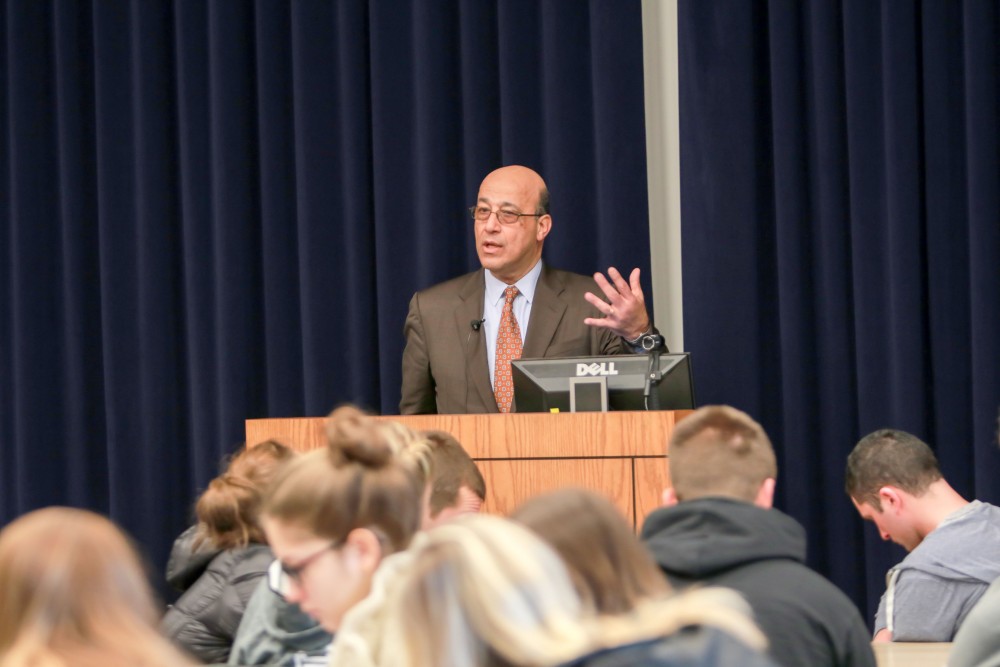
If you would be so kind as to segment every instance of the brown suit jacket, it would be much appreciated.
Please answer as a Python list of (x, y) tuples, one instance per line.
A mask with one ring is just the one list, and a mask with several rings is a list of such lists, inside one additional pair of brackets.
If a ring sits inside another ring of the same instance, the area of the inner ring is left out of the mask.
[[(484, 310), (484, 271), (481, 269), (416, 293), (412, 298), (404, 328), (406, 343), (403, 355), (400, 414), (438, 413), (453, 414), (498, 412), (490, 381), (484, 332), (473, 329), (472, 322), (480, 319)], [(601, 293), (593, 278), (550, 268), (544, 264), (536, 288), (522, 354), (523, 358), (550, 358), (627, 353), (632, 352), (621, 338), (605, 329), (587, 326), (583, 323), (584, 317), (599, 317), (600, 313), (584, 299), (584, 292)]]

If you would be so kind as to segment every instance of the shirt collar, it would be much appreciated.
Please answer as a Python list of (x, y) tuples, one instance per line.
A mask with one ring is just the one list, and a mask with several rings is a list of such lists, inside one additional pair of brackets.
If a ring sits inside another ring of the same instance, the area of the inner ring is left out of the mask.
[[(523, 277), (514, 284), (518, 289), (520, 294), (524, 296), (528, 304), (532, 303), (535, 290), (542, 268), (542, 262), (540, 259)], [(508, 285), (502, 281), (493, 276), (489, 270), (485, 270), (485, 299), (488, 304), (497, 305), (504, 297), (504, 293)]]

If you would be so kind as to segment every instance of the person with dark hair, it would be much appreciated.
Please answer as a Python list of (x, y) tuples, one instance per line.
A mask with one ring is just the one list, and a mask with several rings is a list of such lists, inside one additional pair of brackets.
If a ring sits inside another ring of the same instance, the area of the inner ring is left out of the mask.
[(875, 641), (944, 642), (952, 641), (965, 618), (993, 581), (1000, 576), (1000, 508), (977, 500), (969, 502), (950, 486), (941, 473), (937, 459), (929, 446), (914, 435), (899, 430), (881, 429), (860, 439), (848, 458), (845, 479), (845, 490), (862, 518), (874, 522), (883, 540), (892, 540), (910, 553), (888, 572), (886, 590), (881, 599), (875, 620)]
[(279, 467), (295, 455), (291, 449), (275, 441), (267, 441), (241, 451), (232, 457), (224, 473), (212, 480), (196, 503), (197, 524), (184, 533), (175, 541), (167, 567), (167, 582), (182, 593), (177, 602), (168, 609), (161, 623), (161, 629), (168, 638), (204, 663), (226, 662), (244, 611), (249, 600), (273, 558), (258, 520), (263, 491)]
[(529, 528), (556, 550), (565, 562), (580, 597), (593, 605), (599, 614), (622, 614), (630, 611), (644, 601), (669, 596), (671, 589), (665, 577), (619, 511), (608, 499), (589, 490), (566, 488), (533, 497), (516, 509), (511, 518)]
[(666, 506), (648, 515), (640, 535), (673, 586), (683, 588), (699, 583), (732, 588), (742, 594), (752, 607), (757, 623), (768, 638), (770, 655), (784, 667), (875, 666), (875, 661), (866, 627), (857, 609), (838, 588), (805, 565), (806, 536), (801, 524), (772, 506), (778, 466), (771, 442), (761, 426), (748, 415), (729, 406), (705, 406), (677, 423), (668, 448), (671, 486), (663, 493)]
[(427, 529), (463, 514), (479, 512), (486, 495), (485, 481), (475, 462), (454, 436), (447, 432), (431, 430), (423, 433), (429, 445), (430, 478), (427, 491), (428, 496), (422, 527)]
[[(481, 269), (420, 291), (413, 295), (404, 328), (406, 340), (402, 363), (400, 414), (507, 412), (513, 410), (510, 360), (522, 357), (563, 357), (642, 352), (642, 337), (655, 332), (644, 303), (638, 269), (633, 270), (627, 281), (615, 268), (609, 268), (610, 281), (598, 272), (593, 278), (550, 268), (541, 261), (543, 244), (552, 227), (547, 185), (538, 173), (526, 167), (513, 165), (497, 169), (485, 177), (471, 212)], [(595, 295), (599, 287), (606, 300)]]

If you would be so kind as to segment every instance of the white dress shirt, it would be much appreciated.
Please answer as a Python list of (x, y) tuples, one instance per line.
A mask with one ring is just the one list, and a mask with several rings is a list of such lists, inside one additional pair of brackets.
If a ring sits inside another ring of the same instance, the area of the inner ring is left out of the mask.
[[(504, 294), (508, 285), (492, 275), (491, 271), (485, 270), (485, 291), (483, 319), (483, 327), (486, 340), (490, 381), (492, 386), (494, 382), (495, 370), (496, 346), (499, 325), (505, 299)], [(542, 269), (542, 263), (540, 259), (529, 272), (514, 284), (520, 290), (513, 303), (514, 316), (518, 324), (523, 345), (526, 336), (535, 289)]]

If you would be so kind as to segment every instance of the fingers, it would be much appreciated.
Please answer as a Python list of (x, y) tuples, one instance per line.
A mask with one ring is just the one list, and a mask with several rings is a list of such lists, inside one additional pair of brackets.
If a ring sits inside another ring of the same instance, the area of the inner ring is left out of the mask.
[(594, 274), (594, 279), (598, 286), (604, 293), (608, 300), (613, 300), (620, 297), (620, 293), (608, 280), (602, 273), (599, 272)]
[(635, 332), (643, 333), (648, 326), (648, 317), (644, 303), (644, 297), (640, 282), (641, 272), (637, 267), (630, 274), (628, 283), (616, 267), (609, 267), (607, 273), (610, 280), (599, 272), (593, 275), (595, 282), (607, 298), (607, 301), (588, 291), (583, 297), (604, 316), (585, 318), (584, 323), (589, 326), (608, 329), (620, 336), (630, 339), (635, 338)]
[(611, 316), (614, 312), (613, 306), (590, 292), (586, 292), (584, 298), (599, 311), (606, 316)]
[(644, 300), (643, 292), (641, 287), (640, 274), (640, 268), (634, 268), (630, 275), (630, 285), (632, 293), (640, 300)]
[(616, 304), (621, 300), (626, 300), (634, 299), (644, 304), (644, 296), (641, 286), (640, 276), (642, 272), (637, 268), (633, 269), (627, 283), (619, 271), (614, 267), (609, 267), (608, 274), (610, 281), (600, 272), (594, 274), (594, 279), (607, 298), (612, 304)]
[(584, 324), (593, 327), (609, 329), (615, 332), (615, 325), (607, 318), (588, 318), (590, 317), (584, 319)]
[(614, 267), (609, 267), (608, 274), (611, 278), (618, 293), (625, 294), (630, 291), (629, 284), (624, 279), (619, 271)]

